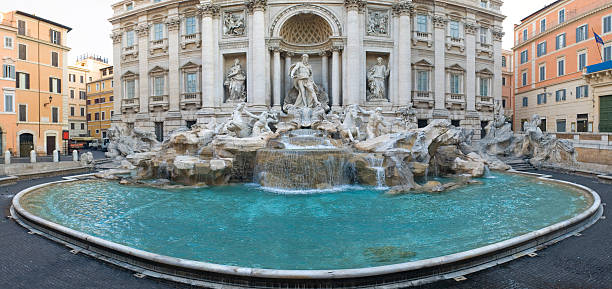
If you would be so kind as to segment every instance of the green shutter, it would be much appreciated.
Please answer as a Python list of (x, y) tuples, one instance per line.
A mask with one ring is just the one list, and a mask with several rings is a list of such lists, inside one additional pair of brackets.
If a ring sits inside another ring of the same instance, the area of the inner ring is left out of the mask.
[(612, 132), (612, 95), (607, 95), (609, 96), (601, 96), (600, 99), (600, 116), (599, 131), (602, 132), (608, 132), (608, 133)]

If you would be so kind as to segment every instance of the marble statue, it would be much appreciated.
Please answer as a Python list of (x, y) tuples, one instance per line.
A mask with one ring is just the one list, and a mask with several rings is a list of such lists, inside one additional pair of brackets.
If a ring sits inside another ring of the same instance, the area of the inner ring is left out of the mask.
[(387, 100), (386, 91), (386, 79), (389, 75), (390, 71), (387, 66), (383, 62), (383, 58), (378, 56), (376, 64), (371, 66), (368, 70), (367, 76), (368, 84), (368, 101), (383, 101)]
[(290, 76), (293, 80), (294, 89), (295, 87), (298, 92), (297, 98), (294, 104), (297, 107), (310, 107), (321, 106), (321, 103), (318, 99), (315, 86), (317, 85), (313, 82), (312, 70), (312, 66), (308, 63), (309, 57), (307, 54), (302, 54), (302, 61), (297, 63), (293, 65), (291, 69)]
[(221, 131), (221, 133), (228, 134), (232, 135), (239, 138), (242, 138), (250, 136), (251, 132), (249, 128), (249, 122), (243, 118), (243, 113), (251, 114), (245, 109), (246, 103), (243, 102), (238, 104), (234, 110), (230, 119), (224, 126)]
[(380, 126), (387, 128), (390, 126), (384, 121), (384, 117), (382, 115), (382, 107), (377, 107), (374, 111), (370, 111), (359, 108), (359, 111), (364, 114), (369, 116), (367, 127), (366, 126), (367, 139), (373, 139), (382, 135), (383, 130)]
[(230, 36), (240, 36), (244, 35), (245, 28), (244, 17), (243, 13), (239, 12), (226, 12), (224, 19), (224, 25), (223, 29), (225, 35)]
[(339, 128), (340, 134), (343, 139), (349, 138), (350, 142), (354, 142), (360, 138), (359, 128), (357, 123), (359, 108), (357, 105), (351, 105), (345, 108), (344, 114), (344, 118)]
[(256, 137), (266, 133), (272, 132), (272, 131), (269, 125), (272, 123), (278, 123), (278, 120), (275, 119), (273, 115), (266, 111), (263, 112), (259, 115), (255, 115), (245, 110), (243, 111), (250, 117), (256, 119), (256, 121), (253, 125), (252, 134), (251, 132), (251, 137)]
[(239, 59), (235, 59), (234, 64), (227, 73), (226, 78), (224, 85), (228, 87), (228, 101), (235, 102), (242, 102), (246, 101), (246, 85), (245, 87), (246, 79), (246, 75), (242, 68), (241, 64)]
[(388, 35), (388, 14), (383, 11), (372, 11), (369, 12), (367, 33), (370, 35)]

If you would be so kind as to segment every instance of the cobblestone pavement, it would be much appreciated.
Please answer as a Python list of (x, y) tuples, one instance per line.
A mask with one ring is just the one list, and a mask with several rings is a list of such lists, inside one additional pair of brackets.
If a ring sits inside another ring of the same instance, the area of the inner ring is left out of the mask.
[[(71, 254), (68, 248), (40, 236), (27, 234), (27, 230), (5, 217), (9, 215), (10, 202), (13, 195), (21, 190), (33, 185), (61, 179), (58, 177), (21, 182), (15, 185), (0, 187), (0, 210), (2, 214), (0, 221), (0, 288), (47, 288), (51, 289), (84, 288), (193, 288), (189, 286), (147, 278), (139, 279), (133, 276), (131, 272), (94, 259), (81, 254), (75, 255)], [(418, 288), (612, 288), (612, 223), (610, 219), (603, 219), (582, 233), (581, 237), (572, 237), (539, 252), (537, 257), (526, 257), (479, 272), (467, 275), (467, 280), (459, 282), (452, 280), (442, 281), (422, 286)], [(612, 185), (601, 184), (594, 178), (551, 172), (546, 172), (556, 178), (576, 182), (592, 188), (600, 194), (603, 203), (612, 203)]]

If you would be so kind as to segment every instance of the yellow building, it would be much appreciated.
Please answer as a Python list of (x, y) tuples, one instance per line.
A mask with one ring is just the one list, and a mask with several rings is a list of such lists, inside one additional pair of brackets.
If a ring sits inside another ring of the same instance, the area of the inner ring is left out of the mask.
[(97, 138), (107, 138), (107, 131), (111, 125), (111, 118), (114, 113), (114, 102), (113, 89), (114, 85), (113, 76), (113, 66), (109, 66), (104, 68), (100, 69), (100, 78), (87, 83), (87, 110), (88, 132), (89, 136)]
[(107, 60), (100, 57), (84, 55), (79, 57), (76, 63), (68, 67), (68, 117), (70, 137), (83, 137), (88, 136), (87, 119), (86, 120), (87, 111), (87, 107), (86, 103), (87, 97), (86, 89), (87, 83), (91, 82), (95, 79), (100, 79), (102, 74), (101, 69), (109, 66)]

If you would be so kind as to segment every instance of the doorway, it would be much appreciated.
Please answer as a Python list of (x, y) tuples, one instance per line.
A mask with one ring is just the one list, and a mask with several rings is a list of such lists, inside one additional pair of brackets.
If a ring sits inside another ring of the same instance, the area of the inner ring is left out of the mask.
[(53, 152), (56, 148), (56, 136), (47, 136), (46, 139), (46, 149), (47, 155), (53, 155)]
[(28, 133), (24, 133), (19, 136), (20, 157), (29, 157), (30, 155), (30, 151), (32, 151), (34, 147), (33, 140), (33, 135)]

